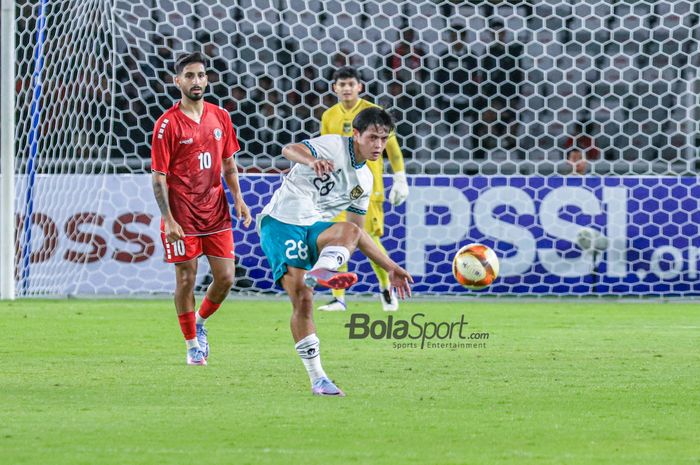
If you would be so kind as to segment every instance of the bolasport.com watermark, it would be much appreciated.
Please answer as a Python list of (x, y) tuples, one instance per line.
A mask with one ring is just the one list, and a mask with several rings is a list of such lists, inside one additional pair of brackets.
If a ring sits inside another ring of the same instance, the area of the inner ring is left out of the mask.
[(392, 342), (392, 349), (482, 349), (486, 347), (489, 336), (489, 332), (475, 332), (468, 329), (468, 323), (463, 314), (455, 321), (428, 321), (424, 313), (415, 313), (409, 320), (396, 318), (392, 314), (385, 319), (371, 319), (370, 315), (362, 313), (353, 313), (345, 326), (348, 330), (349, 339), (363, 339), (386, 340)]

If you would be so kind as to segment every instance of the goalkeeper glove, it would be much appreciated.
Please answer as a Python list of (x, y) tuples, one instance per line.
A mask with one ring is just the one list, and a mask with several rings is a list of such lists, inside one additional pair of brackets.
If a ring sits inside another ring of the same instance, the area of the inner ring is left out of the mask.
[(404, 171), (400, 171), (393, 174), (393, 184), (389, 196), (389, 201), (392, 205), (397, 206), (402, 204), (407, 198), (409, 193), (406, 175)]

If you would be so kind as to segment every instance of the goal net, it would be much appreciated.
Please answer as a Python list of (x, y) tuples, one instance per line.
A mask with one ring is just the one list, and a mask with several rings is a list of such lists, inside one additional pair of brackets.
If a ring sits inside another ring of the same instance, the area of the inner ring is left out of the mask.
[[(364, 97), (388, 107), (394, 113), (411, 189), (407, 203), (394, 208), (387, 203), (385, 246), (393, 258), (416, 276), (416, 292), (465, 294), (451, 276), (451, 256), (464, 244), (478, 241), (493, 247), (502, 260), (498, 283), (479, 293), (499, 295), (698, 295), (697, 271), (700, 182), (697, 177), (700, 106), (700, 5), (693, 1), (403, 1), (242, 0), (235, 2), (200, 1), (36, 0), (16, 2), (16, 287), (18, 295), (170, 293), (175, 282), (172, 267), (164, 265), (157, 227), (159, 216), (150, 187), (150, 139), (155, 119), (180, 97), (172, 82), (174, 60), (181, 51), (204, 51), (211, 59), (210, 85), (206, 98), (229, 111), (243, 148), (238, 159), (246, 201), (257, 214), (279, 184), (288, 164), (281, 154), (282, 145), (318, 135), (321, 113), (337, 101), (330, 88), (332, 71), (343, 64), (358, 67), (365, 83)], [(235, 291), (277, 292), (255, 231), (234, 225), (237, 259)], [(367, 261), (357, 253), (351, 265), (361, 276), (356, 292), (377, 291), (377, 282)], [(198, 277), (200, 290), (206, 287), (209, 271), (202, 260)]]

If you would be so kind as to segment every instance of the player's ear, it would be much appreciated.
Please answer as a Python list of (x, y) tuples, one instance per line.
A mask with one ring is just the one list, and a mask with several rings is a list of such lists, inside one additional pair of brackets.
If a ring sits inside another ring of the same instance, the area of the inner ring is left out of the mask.
[(173, 81), (175, 85), (179, 90), (180, 88), (179, 76), (180, 75), (177, 74), (173, 75)]

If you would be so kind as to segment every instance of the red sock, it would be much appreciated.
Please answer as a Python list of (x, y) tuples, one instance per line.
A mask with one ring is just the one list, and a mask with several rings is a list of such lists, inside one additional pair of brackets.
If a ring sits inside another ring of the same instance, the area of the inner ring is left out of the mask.
[(216, 312), (221, 305), (221, 303), (213, 303), (205, 296), (203, 300), (199, 309), (199, 314), (201, 317), (206, 319)]
[(195, 324), (196, 320), (194, 311), (192, 311), (179, 315), (178, 316), (179, 323), (183, 334), (186, 340), (190, 340), (196, 338), (196, 328)]

